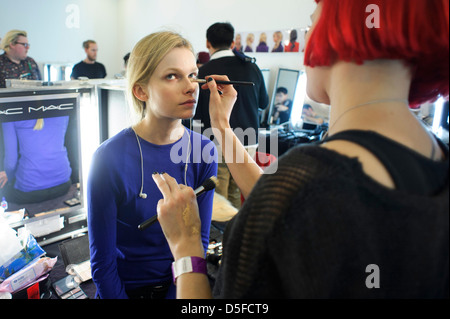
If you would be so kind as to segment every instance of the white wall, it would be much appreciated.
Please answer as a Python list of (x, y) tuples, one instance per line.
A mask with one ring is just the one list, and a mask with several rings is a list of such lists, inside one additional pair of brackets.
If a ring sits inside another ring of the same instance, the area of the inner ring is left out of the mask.
[[(149, 33), (163, 29), (170, 29), (181, 33), (191, 41), (197, 51), (206, 51), (206, 30), (212, 23), (227, 21), (233, 24), (237, 31), (261, 31), (299, 27), (305, 27), (311, 23), (309, 18), (315, 7), (315, 0), (228, 0), (224, 1), (212, 0), (13, 0), (0, 0), (0, 38), (10, 29), (23, 29), (27, 31), (31, 47), (29, 53), (38, 63), (63, 63), (78, 62), (86, 57), (81, 46), (84, 40), (93, 39), (99, 43), (98, 61), (105, 64), (109, 78), (122, 70), (122, 57), (129, 52), (138, 40)], [(293, 53), (286, 53), (282, 55), (264, 54), (255, 54), (259, 67), (271, 69), (271, 82), (273, 83), (278, 67), (302, 69), (303, 56)], [(65, 24), (73, 12), (65, 12), (70, 4), (78, 6), (80, 15), (79, 27), (70, 28)]]

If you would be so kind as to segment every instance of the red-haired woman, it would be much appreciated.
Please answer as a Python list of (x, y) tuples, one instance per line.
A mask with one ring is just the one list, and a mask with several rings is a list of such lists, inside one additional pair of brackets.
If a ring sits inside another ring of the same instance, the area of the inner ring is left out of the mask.
[[(448, 98), (449, 86), (449, 0), (338, 0), (320, 0), (312, 18), (312, 26), (306, 40), (305, 62), (308, 79), (307, 91), (310, 99), (331, 105), (329, 136), (319, 144), (296, 147), (279, 159), (277, 173), (260, 177), (261, 171), (251, 160), (245, 163), (228, 163), (231, 172), (246, 198), (244, 206), (227, 227), (220, 274), (214, 290), (220, 297), (232, 298), (449, 298), (449, 167), (448, 148), (425, 128), (410, 110), (410, 104), (419, 104), (442, 96)], [(210, 293), (207, 280), (197, 266), (189, 273), (179, 267), (180, 262), (201, 266), (202, 245), (197, 231), (199, 220), (192, 190), (178, 185), (168, 176), (154, 178), (164, 196), (158, 207), (159, 219), (175, 259), (178, 297), (207, 297)], [(217, 86), (224, 93), (219, 96), (215, 80), (207, 83), (211, 93), (211, 124), (221, 136), (222, 150), (232, 145), (235, 153), (242, 149), (232, 134), (225, 134), (229, 126), (227, 121), (236, 93), (231, 86)], [(212, 76), (216, 81), (224, 77)]]

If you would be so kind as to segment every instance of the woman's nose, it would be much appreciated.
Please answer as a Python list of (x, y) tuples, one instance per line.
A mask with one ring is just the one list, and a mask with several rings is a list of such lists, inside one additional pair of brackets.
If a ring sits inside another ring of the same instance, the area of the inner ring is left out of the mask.
[(196, 82), (194, 82), (192, 78), (187, 78), (186, 85), (186, 93), (191, 93), (195, 92), (198, 88), (199, 84)]

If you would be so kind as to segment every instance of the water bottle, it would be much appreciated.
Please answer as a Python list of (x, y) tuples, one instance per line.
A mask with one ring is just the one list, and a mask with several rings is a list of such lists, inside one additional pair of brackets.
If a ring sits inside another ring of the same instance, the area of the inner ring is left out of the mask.
[(2, 210), (5, 211), (7, 210), (8, 206), (8, 204), (6, 200), (5, 201), (5, 197), (2, 197), (1, 206)]

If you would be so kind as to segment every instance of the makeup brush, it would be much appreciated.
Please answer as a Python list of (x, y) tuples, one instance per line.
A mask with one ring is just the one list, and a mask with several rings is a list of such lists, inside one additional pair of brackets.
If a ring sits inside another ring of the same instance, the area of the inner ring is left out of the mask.
[[(217, 85), (218, 84), (225, 85), (239, 85), (248, 86), (252, 86), (256, 85), (252, 82), (238, 81), (226, 81), (216, 80)], [(196, 82), (202, 84), (208, 83), (207, 82), (207, 80), (203, 79), (194, 79), (191, 81)]]

